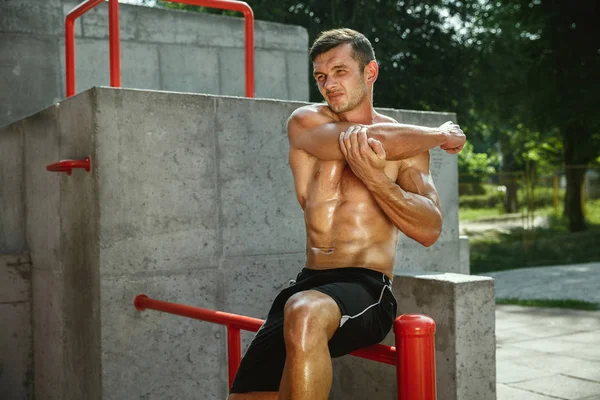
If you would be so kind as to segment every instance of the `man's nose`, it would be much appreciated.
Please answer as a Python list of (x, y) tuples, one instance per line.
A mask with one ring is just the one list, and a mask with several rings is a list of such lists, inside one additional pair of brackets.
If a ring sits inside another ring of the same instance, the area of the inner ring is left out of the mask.
[(324, 84), (324, 88), (327, 89), (335, 88), (337, 85), (337, 81), (336, 83), (335, 79), (328, 77), (325, 82)]

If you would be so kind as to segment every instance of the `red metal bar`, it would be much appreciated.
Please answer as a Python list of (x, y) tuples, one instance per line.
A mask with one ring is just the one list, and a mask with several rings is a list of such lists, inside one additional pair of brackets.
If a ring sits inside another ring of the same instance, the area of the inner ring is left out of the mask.
[(121, 87), (120, 60), (120, 45), (119, 12), (119, 4), (118, 0), (109, 0), (109, 48), (110, 70), (110, 85), (113, 87)]
[[(394, 327), (396, 338), (396, 347), (378, 344), (352, 352), (351, 355), (375, 361), (397, 366), (398, 392), (398, 400), (435, 400), (436, 393), (434, 341), (435, 324), (431, 318), (421, 315), (402, 315), (395, 320)], [(240, 329), (257, 332), (264, 321), (259, 319), (179, 304), (150, 299), (147, 295), (139, 294), (134, 300), (135, 307), (139, 310), (151, 309), (168, 313), (224, 325), (228, 327), (229, 386), (231, 387), (241, 360)]]
[(246, 85), (246, 97), (254, 97), (254, 17), (252, 8), (246, 2), (230, 0), (166, 0), (166, 1), (204, 7), (237, 11), (243, 13), (245, 22), (245, 63)]
[(87, 155), (84, 160), (62, 160), (56, 163), (51, 164), (46, 167), (46, 171), (57, 172), (66, 172), (70, 176), (72, 173), (72, 169), (77, 168), (82, 168), (89, 172), (91, 168), (91, 158)]
[(229, 325), (227, 328), (228, 340), (228, 361), (229, 383), (229, 387), (231, 388), (233, 384), (237, 371), (241, 362), (241, 339), (240, 330), (238, 327)]
[(434, 343), (435, 323), (432, 318), (422, 315), (402, 315), (394, 322), (394, 331), (396, 336), (397, 362), (397, 374), (398, 400), (436, 400), (435, 347)]
[[(105, 0), (88, 0), (81, 3), (67, 14), (65, 21), (65, 53), (66, 75), (66, 93), (67, 97), (73, 96), (76, 90), (74, 29), (75, 20), (103, 2)], [(109, 37), (111, 86), (116, 87), (120, 87), (120, 44), (118, 6), (118, 0), (109, 0)]]

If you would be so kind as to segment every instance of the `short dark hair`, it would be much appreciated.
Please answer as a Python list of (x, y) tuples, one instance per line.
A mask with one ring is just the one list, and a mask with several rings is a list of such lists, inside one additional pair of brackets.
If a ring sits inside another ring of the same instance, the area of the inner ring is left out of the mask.
[(361, 71), (371, 61), (375, 60), (375, 54), (372, 46), (369, 40), (361, 33), (351, 29), (345, 28), (339, 28), (321, 32), (314, 42), (309, 53), (312, 62), (317, 56), (330, 50), (340, 45), (350, 43), (353, 51), (353, 57), (359, 64)]

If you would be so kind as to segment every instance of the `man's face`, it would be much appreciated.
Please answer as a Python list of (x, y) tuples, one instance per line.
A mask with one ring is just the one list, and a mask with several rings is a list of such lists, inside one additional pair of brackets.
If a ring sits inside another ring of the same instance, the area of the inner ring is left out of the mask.
[(368, 88), (364, 75), (364, 71), (360, 69), (359, 64), (352, 56), (352, 49), (350, 44), (343, 44), (317, 56), (313, 63), (313, 74), (321, 93), (331, 109), (336, 113), (342, 113), (350, 111), (360, 104), (365, 98), (368, 92)]

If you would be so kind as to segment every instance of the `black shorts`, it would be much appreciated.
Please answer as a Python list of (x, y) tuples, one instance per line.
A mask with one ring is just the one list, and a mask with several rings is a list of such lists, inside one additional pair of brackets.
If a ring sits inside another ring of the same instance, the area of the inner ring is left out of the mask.
[(381, 342), (390, 330), (396, 317), (397, 305), (391, 290), (391, 282), (386, 275), (369, 269), (351, 267), (325, 270), (302, 269), (291, 286), (281, 291), (274, 301), (265, 323), (257, 333), (244, 356), (231, 389), (231, 393), (242, 393), (267, 391), (278, 392), (286, 356), (286, 352), (283, 333), (284, 309), (285, 303), (293, 294), (307, 290), (316, 290), (330, 296), (339, 306), (342, 316), (339, 327), (329, 342), (329, 350), (332, 357), (339, 357), (361, 348)]

